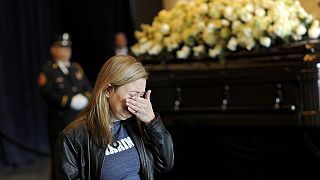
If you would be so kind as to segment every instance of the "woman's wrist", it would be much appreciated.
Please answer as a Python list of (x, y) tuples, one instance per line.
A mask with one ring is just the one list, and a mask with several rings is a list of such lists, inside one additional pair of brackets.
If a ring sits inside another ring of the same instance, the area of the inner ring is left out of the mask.
[(151, 117), (149, 121), (145, 121), (144, 124), (147, 126), (152, 123), (152, 122), (155, 118), (155, 114), (153, 112), (153, 116), (152, 114)]

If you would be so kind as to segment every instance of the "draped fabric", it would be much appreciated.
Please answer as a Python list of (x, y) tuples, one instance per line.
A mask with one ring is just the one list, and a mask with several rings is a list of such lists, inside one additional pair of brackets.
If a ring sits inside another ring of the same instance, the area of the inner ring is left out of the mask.
[[(192, 124), (192, 126), (188, 125), (169, 125), (167, 127), (173, 138), (175, 155), (175, 164), (172, 170), (165, 174), (156, 174), (157, 179), (212, 179), (223, 180), (227, 179), (250, 180), (291, 179), (308, 180), (320, 178), (320, 174), (319, 170), (320, 166), (319, 145), (318, 141), (319, 137), (319, 129), (308, 129), (292, 126), (222, 126), (198, 125)], [(305, 134), (309, 134), (311, 140), (315, 147), (310, 148), (310, 142), (305, 141)]]
[(134, 24), (131, 9), (133, 9), (129, 0), (123, 0), (101, 1), (95, 0), (91, 1), (87, 0), (70, 0), (66, 1), (62, 0), (51, 0), (51, 20), (54, 32), (69, 32), (71, 35), (73, 46), (73, 55), (72, 60), (80, 62), (91, 81), (94, 81), (98, 73), (98, 71), (107, 58), (114, 54), (114, 36), (116, 32), (123, 31), (127, 36), (129, 45), (134, 44)]
[(113, 37), (116, 31), (122, 31), (127, 34), (129, 43), (133, 44), (133, 24), (130, 9), (130, 1), (122, 0), (107, 1), (63, 0), (30, 0), (26, 1), (12, 0), (1, 0), (0, 5), (0, 123), (0, 169), (29, 163), (48, 155), (48, 145), (46, 115), (45, 103), (40, 95), (37, 83), (37, 78), (40, 68), (50, 59), (49, 48), (51, 38), (55, 33), (70, 32), (73, 42), (73, 54), (72, 61), (78, 61), (83, 67), (91, 82), (93, 82), (101, 66), (105, 61), (113, 53)]
[[(90, 80), (93, 84), (100, 68), (107, 58), (113, 54), (113, 40), (115, 32), (122, 31), (127, 34), (129, 44), (134, 44), (133, 29), (134, 25), (132, 13), (132, 0), (109, 0), (105, 1), (91, 0), (0, 0), (0, 169), (29, 163), (48, 156), (48, 145), (45, 103), (40, 95), (37, 83), (37, 76), (40, 69), (50, 58), (49, 50), (50, 40), (55, 33), (69, 32), (72, 36), (73, 46), (73, 52), (72, 61), (76, 61), (81, 64)], [(236, 127), (168, 126), (168, 130), (172, 133), (175, 151), (175, 165), (172, 171), (166, 174), (158, 175), (159, 178), (168, 179), (184, 179), (210, 177), (214, 179), (274, 179), (278, 177), (305, 179), (319, 179), (319, 137), (319, 131), (313, 132), (304, 137), (304, 131), (298, 128), (290, 127), (269, 128), (257, 127)]]
[(46, 17), (48, 17), (48, 7), (45, 1), (40, 0), (20, 1), (3, 0), (0, 5), (1, 19), (1, 34), (0, 91), (0, 152), (0, 167), (10, 166), (14, 166), (31, 162), (39, 157), (46, 155), (47, 149), (46, 124), (44, 120), (44, 107), (39, 94), (36, 82), (37, 74), (38, 70), (44, 59), (48, 59), (48, 24)]

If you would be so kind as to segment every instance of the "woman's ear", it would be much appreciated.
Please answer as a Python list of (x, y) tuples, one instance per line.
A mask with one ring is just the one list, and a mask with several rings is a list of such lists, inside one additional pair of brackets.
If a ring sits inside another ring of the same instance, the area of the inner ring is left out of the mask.
[(108, 86), (105, 92), (106, 94), (106, 98), (110, 98), (114, 90), (114, 86), (113, 86), (110, 84), (108, 84)]

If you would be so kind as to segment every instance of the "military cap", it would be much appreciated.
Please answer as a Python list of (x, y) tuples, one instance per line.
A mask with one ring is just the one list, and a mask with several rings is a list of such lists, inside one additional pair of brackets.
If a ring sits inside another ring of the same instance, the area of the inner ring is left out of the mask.
[(54, 37), (52, 43), (53, 46), (64, 47), (71, 47), (72, 43), (71, 38), (69, 34), (70, 33), (62, 33), (64, 34), (59, 34)]

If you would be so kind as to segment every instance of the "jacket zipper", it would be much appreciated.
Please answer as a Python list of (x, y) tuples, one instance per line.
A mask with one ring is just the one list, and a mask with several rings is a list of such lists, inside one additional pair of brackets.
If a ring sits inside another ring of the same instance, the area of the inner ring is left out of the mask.
[(107, 147), (107, 145), (104, 149), (103, 154), (103, 159), (101, 164), (100, 165), (100, 174), (99, 179), (102, 179), (102, 167), (104, 163), (105, 159), (105, 154)]
[(145, 148), (142, 137), (140, 137), (140, 140), (142, 152), (143, 160), (142, 159), (143, 165), (143, 167), (146, 167), (143, 169), (145, 176), (146, 174), (146, 180), (150, 179), (149, 178), (149, 175), (147, 169), (148, 169), (146, 159), (146, 155)]

